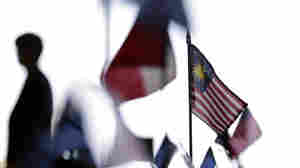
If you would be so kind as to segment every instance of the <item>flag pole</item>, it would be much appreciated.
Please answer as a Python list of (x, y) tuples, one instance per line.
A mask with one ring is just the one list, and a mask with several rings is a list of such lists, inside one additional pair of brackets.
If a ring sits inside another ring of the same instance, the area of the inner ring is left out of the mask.
[(193, 144), (192, 127), (192, 99), (191, 101), (192, 93), (192, 88), (191, 84), (192, 80), (192, 67), (191, 63), (192, 63), (190, 55), (192, 54), (190, 52), (191, 38), (189, 29), (187, 29), (186, 40), (188, 52), (188, 71), (189, 95), (189, 151), (191, 159), (192, 161), (193, 155)]
[(110, 56), (110, 10), (111, 6), (109, 1), (107, 4), (106, 10), (107, 8), (106, 19), (106, 46), (107, 44), (106, 49), (106, 54), (108, 58), (108, 59), (105, 60), (109, 60)]
[[(108, 0), (101, 0), (103, 3), (104, 10), (105, 34), (105, 54), (107, 58), (106, 58), (103, 69), (102, 70), (101, 78), (103, 78), (104, 78), (105, 71), (107, 70), (110, 58), (110, 14), (111, 2)], [(104, 86), (105, 86), (105, 82), (102, 79), (101, 81)]]

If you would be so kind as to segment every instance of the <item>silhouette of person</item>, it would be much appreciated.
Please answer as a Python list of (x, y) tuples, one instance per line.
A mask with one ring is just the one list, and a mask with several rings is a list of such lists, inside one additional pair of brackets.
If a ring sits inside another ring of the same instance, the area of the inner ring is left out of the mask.
[(42, 51), (43, 47), (41, 39), (36, 35), (32, 33), (25, 33), (16, 39), (17, 54), (19, 59), (19, 63), (24, 66), (27, 72), (27, 78), (24, 87), (10, 117), (9, 124), (9, 131), (8, 150), (7, 159), (8, 165), (14, 165), (18, 168), (44, 168), (51, 167), (52, 152), (51, 137), (51, 118), (53, 109), (52, 94), (49, 82), (38, 67), (38, 61)]

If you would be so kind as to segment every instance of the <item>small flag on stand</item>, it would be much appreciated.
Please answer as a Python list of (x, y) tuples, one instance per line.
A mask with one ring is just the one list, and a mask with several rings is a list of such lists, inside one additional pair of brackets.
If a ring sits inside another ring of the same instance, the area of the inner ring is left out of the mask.
[[(216, 142), (222, 145), (227, 151), (231, 159), (238, 159), (238, 155), (261, 136), (261, 131), (257, 123), (247, 108), (247, 104), (229, 89), (219, 78), (216, 74), (212, 66), (209, 62), (196, 46), (189, 44), (190, 55), (192, 62), (192, 71), (193, 75), (192, 86), (192, 98), (193, 102), (192, 107), (192, 112), (197, 116), (218, 134)], [(237, 127), (232, 137), (228, 133), (228, 129), (242, 112), (242, 115)], [(207, 157), (213, 154), (208, 150)]]
[(200, 168), (214, 168), (216, 167), (216, 163), (211, 147), (210, 147), (207, 152), (203, 161)]
[(193, 79), (192, 84), (192, 98), (193, 102), (192, 107), (192, 112), (202, 120), (218, 134), (226, 134), (227, 130), (236, 119), (242, 111), (244, 111), (247, 106), (245, 102), (233, 93), (219, 78), (216, 74), (212, 66), (205, 57), (199, 50), (195, 45), (189, 44), (192, 63)]

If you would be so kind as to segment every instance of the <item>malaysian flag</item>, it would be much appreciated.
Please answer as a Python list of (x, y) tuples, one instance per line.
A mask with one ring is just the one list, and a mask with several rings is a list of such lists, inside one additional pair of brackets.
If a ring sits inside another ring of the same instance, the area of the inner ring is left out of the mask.
[(211, 65), (205, 57), (199, 50), (195, 45), (189, 44), (190, 55), (192, 64), (192, 103), (192, 112), (202, 120), (218, 134), (224, 134), (230, 126), (236, 119), (242, 111), (244, 111), (247, 106), (247, 104), (237, 96), (229, 89), (225, 85), (218, 77), (214, 71), (213, 67)]

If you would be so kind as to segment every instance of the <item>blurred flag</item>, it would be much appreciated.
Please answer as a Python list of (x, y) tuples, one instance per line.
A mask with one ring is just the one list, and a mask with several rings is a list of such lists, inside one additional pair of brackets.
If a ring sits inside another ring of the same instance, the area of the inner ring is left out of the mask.
[[(187, 168), (194, 168), (192, 161), (189, 155), (184, 149), (182, 144), (176, 144), (172, 142), (171, 141), (167, 135), (166, 135), (155, 157), (154, 161), (155, 165), (159, 168), (165, 168), (170, 167), (171, 163), (170, 165), (171, 160), (172, 162), (174, 161), (175, 164), (179, 163), (183, 164), (180, 166), (183, 166)], [(172, 161), (172, 160), (174, 157), (174, 160)]]
[(214, 168), (216, 167), (216, 163), (211, 147), (210, 147), (207, 152), (203, 161), (200, 168)]
[(151, 24), (145, 20), (138, 18), (124, 43), (111, 63), (105, 72), (102, 73), (102, 80), (104, 80), (107, 87), (120, 101), (124, 101), (145, 96), (164, 87), (167, 84), (175, 78), (176, 74), (175, 60), (172, 48), (171, 47), (167, 29), (167, 25)]
[[(139, 16), (140, 20), (144, 20), (145, 21), (149, 24), (149, 23), (161, 25), (163, 23), (167, 22), (171, 20), (185, 27), (188, 27), (188, 21), (185, 10), (184, 3), (180, 0), (129, 0), (125, 0), (125, 2), (132, 3), (136, 4), (140, 6), (140, 11)], [(111, 0), (102, 0), (103, 3), (106, 8), (110, 6)]]
[(155, 157), (154, 161), (158, 168), (164, 168), (168, 167), (169, 164), (172, 158), (177, 150), (177, 147), (169, 140), (168, 136), (165, 136), (165, 137), (162, 144), (161, 145), (158, 152)]
[(64, 106), (63, 112), (59, 122), (57, 124), (55, 131), (55, 135), (53, 136), (54, 152), (56, 157), (58, 157), (62, 155), (66, 150), (71, 149), (88, 148), (87, 144), (82, 133), (81, 121), (79, 116), (77, 112), (80, 110), (72, 104), (70, 96), (68, 96), (67, 101)]
[(182, 0), (134, 0), (130, 0), (128, 1), (133, 1), (137, 3), (141, 6), (140, 18), (147, 21), (148, 23), (161, 24), (167, 21), (174, 21), (179, 24), (185, 27), (189, 26), (188, 25), (188, 22), (184, 6)]
[[(55, 127), (55, 132), (53, 138), (53, 149), (55, 157), (55, 167), (89, 167), (91, 168), (96, 167), (95, 163), (93, 159), (83, 132), (82, 119), (80, 113), (82, 113), (83, 108), (81, 107), (82, 103), (75, 102), (74, 93), (69, 92), (67, 95), (66, 101), (62, 109), (62, 114), (60, 117), (59, 121)], [(83, 101), (85, 97), (80, 97), (80, 100)], [(75, 92), (74, 88), (71, 92)]]
[(202, 120), (218, 134), (225, 134), (230, 126), (236, 119), (242, 111), (244, 111), (247, 106), (247, 104), (232, 92), (219, 78), (215, 73), (213, 68), (205, 57), (199, 50), (195, 45), (189, 44), (192, 63), (192, 71), (193, 75), (192, 88), (192, 112)]
[[(101, 86), (90, 83), (82, 83), (80, 82), (69, 90), (67, 99), (57, 124), (54, 139), (55, 148), (54, 148), (57, 160), (57, 165), (62, 165), (62, 167), (67, 167), (71, 165), (86, 165), (89, 167), (93, 166), (101, 167), (109, 165), (118, 165), (122, 163), (129, 162), (134, 160), (153, 161), (153, 154), (152, 139), (140, 138), (134, 135), (128, 128), (122, 117), (112, 101), (106, 90)], [(99, 110), (101, 113), (99, 116)]]
[(145, 96), (163, 87), (175, 78), (176, 72), (175, 61), (172, 48), (171, 48), (166, 28), (161, 26), (149, 25), (141, 24), (137, 22), (132, 29), (123, 45), (108, 68), (103, 77), (108, 88), (116, 96), (122, 101), (124, 101)]
[(230, 151), (233, 158), (237, 158), (238, 155), (242, 152), (250, 145), (254, 143), (262, 134), (262, 132), (258, 124), (249, 110), (248, 108), (242, 115), (240, 119), (237, 127), (234, 132), (233, 136), (230, 138), (229, 139)]
[[(175, 58), (170, 43), (168, 32), (168, 25), (172, 20), (185, 27), (189, 27), (182, 0), (127, 0), (128, 2), (132, 2), (138, 4), (140, 8), (136, 21), (127, 38), (111, 63), (102, 73), (102, 79), (108, 88), (121, 102), (124, 101), (146, 96), (162, 88), (176, 77), (176, 73)], [(110, 0), (103, 0), (105, 7), (109, 7)]]

